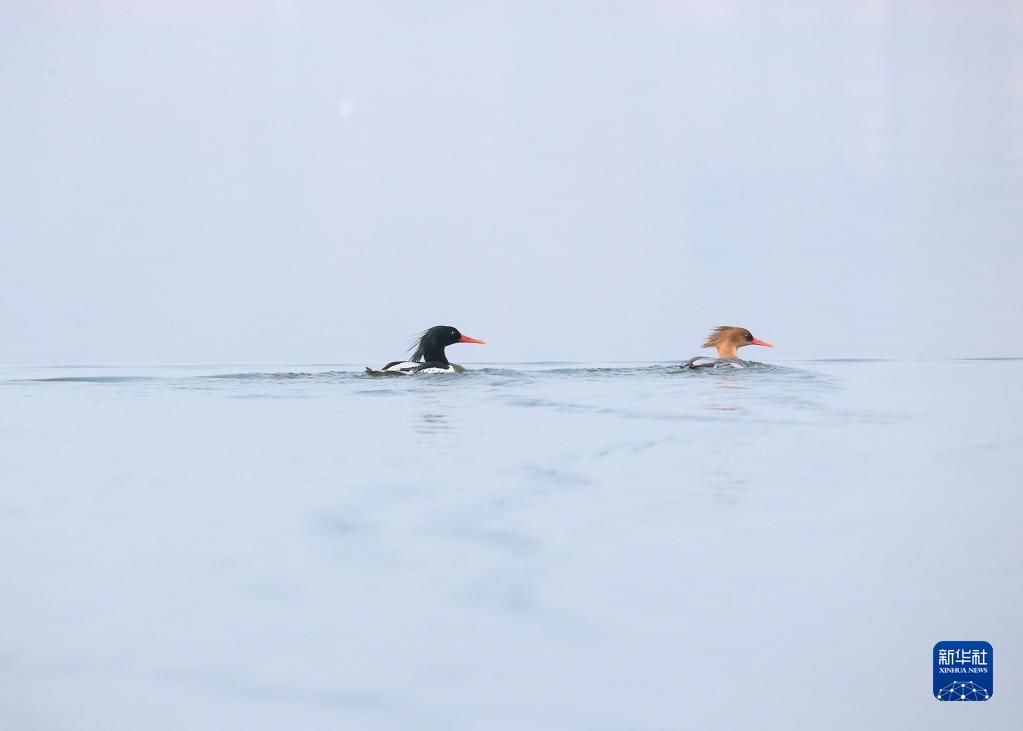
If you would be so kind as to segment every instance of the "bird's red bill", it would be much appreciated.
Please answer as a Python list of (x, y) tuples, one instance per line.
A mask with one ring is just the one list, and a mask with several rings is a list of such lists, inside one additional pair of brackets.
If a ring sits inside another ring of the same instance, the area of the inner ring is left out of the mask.
[(485, 341), (473, 338), (468, 336), (462, 335), (459, 342), (463, 343), (467, 343), (486, 344)]
[(775, 347), (769, 343), (756, 338), (752, 339), (752, 344), (761, 346), (770, 347)]

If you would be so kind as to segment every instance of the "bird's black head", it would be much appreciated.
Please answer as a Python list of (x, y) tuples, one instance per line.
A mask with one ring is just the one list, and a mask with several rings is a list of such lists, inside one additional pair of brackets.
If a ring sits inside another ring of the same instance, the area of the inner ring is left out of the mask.
[(484, 344), (484, 341), (462, 335), (458, 329), (451, 326), (438, 325), (430, 328), (422, 333), (419, 339), (414, 345), (414, 350), (411, 359), (415, 361), (432, 362), (448, 362), (444, 353), (444, 347), (457, 343), (475, 343)]

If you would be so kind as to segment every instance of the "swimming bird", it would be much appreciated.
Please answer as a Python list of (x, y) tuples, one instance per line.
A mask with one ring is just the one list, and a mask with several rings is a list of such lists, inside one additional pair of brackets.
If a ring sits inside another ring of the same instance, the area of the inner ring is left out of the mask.
[(424, 331), (413, 346), (411, 360), (390, 362), (378, 371), (366, 367), (366, 372), (375, 375), (385, 373), (395, 373), (409, 375), (428, 373), (452, 373), (457, 371), (461, 366), (453, 366), (446, 357), (445, 347), (457, 343), (470, 343), (485, 344), (485, 341), (462, 335), (455, 327), (439, 325)]
[(774, 347), (773, 345), (756, 338), (745, 328), (734, 326), (719, 326), (710, 333), (702, 347), (707, 348), (716, 348), (718, 357), (714, 358), (702, 356), (694, 357), (681, 364), (681, 368), (685, 369), (709, 367), (720, 368), (745, 368), (748, 363), (738, 358), (737, 349), (749, 345), (756, 345), (768, 347)]

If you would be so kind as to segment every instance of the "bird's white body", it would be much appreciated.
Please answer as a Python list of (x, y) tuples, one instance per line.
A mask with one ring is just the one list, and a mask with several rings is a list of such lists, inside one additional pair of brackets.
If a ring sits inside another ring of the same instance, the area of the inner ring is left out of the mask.
[(409, 376), (427, 374), (446, 374), (463, 372), (465, 370), (460, 366), (451, 364), (445, 365), (434, 363), (426, 364), (414, 361), (404, 361), (390, 364), (383, 369), (375, 370), (367, 367), (366, 372), (372, 375), (382, 375), (386, 374), (405, 375)]
[(748, 363), (738, 358), (716, 358), (703, 356), (699, 356), (690, 359), (679, 366), (683, 369), (714, 368), (716, 369), (723, 368), (746, 368)]

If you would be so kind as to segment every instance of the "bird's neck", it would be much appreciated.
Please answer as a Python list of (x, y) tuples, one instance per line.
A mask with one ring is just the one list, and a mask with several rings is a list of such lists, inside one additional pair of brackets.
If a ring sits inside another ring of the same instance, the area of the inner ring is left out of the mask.
[(737, 346), (733, 343), (726, 342), (715, 345), (719, 358), (737, 358)]
[(444, 346), (429, 345), (424, 347), (423, 352), (423, 362), (437, 362), (445, 364), (449, 363), (446, 357)]

